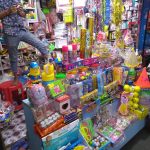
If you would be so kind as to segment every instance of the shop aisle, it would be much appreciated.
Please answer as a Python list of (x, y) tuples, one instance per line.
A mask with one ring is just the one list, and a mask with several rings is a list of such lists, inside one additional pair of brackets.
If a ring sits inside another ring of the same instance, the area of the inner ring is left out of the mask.
[(121, 149), (123, 150), (150, 150), (150, 132), (145, 128), (143, 129), (129, 142)]

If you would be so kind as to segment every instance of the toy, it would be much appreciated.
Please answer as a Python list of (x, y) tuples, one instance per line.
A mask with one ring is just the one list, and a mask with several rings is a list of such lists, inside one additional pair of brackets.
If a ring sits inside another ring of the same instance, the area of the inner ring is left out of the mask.
[(114, 81), (118, 81), (118, 84), (121, 85), (122, 85), (123, 77), (123, 68), (121, 67), (114, 67), (113, 70), (113, 79)]
[(96, 149), (100, 149), (107, 146), (110, 142), (104, 137), (101, 135), (99, 135), (93, 139), (90, 143), (90, 145), (91, 147)]
[(93, 138), (95, 133), (93, 127), (92, 121), (89, 119), (88, 119), (84, 121), (80, 124), (80, 131), (85, 140), (89, 143)]
[(96, 88), (94, 91), (90, 92), (85, 95), (84, 94), (81, 98), (80, 96), (81, 103), (84, 103), (89, 102), (95, 100), (98, 96), (98, 90)]
[(72, 84), (74, 85), (69, 85), (67, 88), (67, 93), (70, 97), (70, 105), (73, 107), (79, 106), (80, 104), (80, 97), (83, 96), (83, 85), (81, 81), (80, 83)]
[(47, 118), (41, 121), (39, 124), (42, 129), (46, 129), (45, 128), (50, 126), (61, 117), (58, 113), (54, 113)]
[(128, 104), (127, 106), (129, 99), (128, 100), (129, 93), (123, 92), (121, 96), (121, 104), (119, 108), (119, 110), (118, 110), (121, 115), (128, 115)]
[(104, 91), (110, 95), (110, 96), (114, 96), (118, 91), (118, 81), (114, 81), (109, 84), (105, 86), (104, 87)]
[(28, 75), (32, 82), (33, 83), (39, 83), (40, 79), (40, 68), (38, 64), (36, 63), (38, 62), (31, 62), (29, 66), (29, 74)]
[[(42, 127), (38, 124), (35, 125), (35, 128), (37, 132), (40, 136), (41, 137), (43, 137), (61, 128), (66, 125), (64, 123), (64, 119), (61, 115), (58, 119), (53, 122), (51, 123), (53, 124), (49, 124), (51, 125), (45, 128), (40, 128)], [(45, 123), (40, 124), (43, 125), (45, 125)]]
[(104, 77), (103, 79), (104, 76), (102, 70), (100, 70), (97, 75), (98, 89), (98, 96), (101, 96), (104, 92)]
[(113, 100), (112, 99), (111, 97), (110, 99), (110, 95), (109, 97), (108, 93), (104, 93), (101, 97), (100, 95), (100, 99), (101, 105), (108, 103)]
[(34, 106), (37, 107), (41, 105), (42, 105), (48, 101), (47, 94), (46, 96), (45, 88), (40, 84), (36, 84), (38, 85), (32, 85), (28, 88), (27, 92), (30, 99)]
[(125, 92), (129, 94), (128, 96), (129, 102), (128, 100), (128, 105), (130, 112), (131, 112), (137, 115), (139, 119), (143, 119), (145, 116), (146, 118), (146, 116), (148, 112), (148, 110), (147, 112), (148, 108), (144, 106), (139, 104), (139, 94), (140, 90), (141, 90), (139, 86), (133, 86), (125, 85), (124, 88)]
[(136, 72), (134, 68), (130, 68), (128, 72), (128, 84), (132, 85), (136, 78)]
[(48, 84), (48, 87), (47, 88), (50, 92), (52, 98), (55, 98), (60, 95), (64, 93), (65, 91), (64, 85), (63, 87), (61, 80), (60, 82), (60, 80), (56, 80), (58, 81), (54, 81), (53, 83)]
[(57, 111), (58, 111), (62, 114), (69, 110), (70, 110), (70, 97), (68, 95), (64, 95), (59, 97), (55, 100), (55, 106)]
[(113, 127), (109, 125), (104, 126), (103, 128), (99, 129), (100, 133), (101, 134), (107, 139), (113, 143), (117, 142), (123, 135), (123, 132), (119, 130), (118, 130)]
[(10, 103), (6, 101), (1, 101), (0, 99), (0, 128), (6, 127), (11, 120), (12, 116), (13, 116), (14, 108)]
[(68, 124), (78, 119), (78, 115), (75, 109), (71, 109), (67, 111), (64, 113), (64, 116), (65, 124)]
[(49, 64), (44, 65), (43, 69), (44, 67), (44, 71), (42, 73), (41, 78), (42, 76), (43, 85), (47, 85), (54, 80), (55, 76), (54, 75), (54, 65), (49, 63)]

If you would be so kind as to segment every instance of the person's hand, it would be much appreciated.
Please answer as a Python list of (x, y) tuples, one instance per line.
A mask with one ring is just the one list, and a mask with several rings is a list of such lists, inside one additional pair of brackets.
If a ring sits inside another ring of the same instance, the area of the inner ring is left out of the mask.
[(10, 14), (14, 14), (17, 13), (17, 7), (18, 6), (14, 5), (9, 8), (9, 12)]

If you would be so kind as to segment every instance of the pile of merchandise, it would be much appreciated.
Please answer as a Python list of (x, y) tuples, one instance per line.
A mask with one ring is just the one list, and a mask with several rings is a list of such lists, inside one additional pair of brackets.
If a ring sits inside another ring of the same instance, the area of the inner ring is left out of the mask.
[[(77, 45), (75, 44), (62, 46), (62, 60), (58, 57), (56, 53), (52, 53), (53, 58), (50, 62), (44, 65), (42, 71), (36, 62), (31, 62), (29, 69), (29, 81), (27, 88), (27, 94), (31, 104), (31, 108), (34, 115), (35, 123), (34, 127), (37, 133), (41, 138), (44, 144), (44, 147), (52, 150), (61, 149), (69, 150), (76, 149), (101, 149), (110, 146), (110, 143), (116, 144), (125, 138), (124, 136), (124, 132), (136, 119), (144, 119), (148, 114), (148, 108), (140, 104), (140, 85), (136, 86), (134, 84), (138, 77), (139, 70), (143, 70), (140, 66), (141, 61), (140, 56), (136, 56), (133, 50), (127, 49), (125, 54), (130, 52), (132, 59), (126, 56), (121, 57), (123, 52), (113, 53), (119, 51), (106, 42), (102, 42), (102, 44), (98, 45), (96, 50), (92, 52), (92, 57), (85, 58), (79, 57), (81, 56), (85, 56), (80, 46), (80, 55), (77, 55)], [(114, 114), (110, 112), (113, 108), (109, 105), (117, 101), (120, 105)]]

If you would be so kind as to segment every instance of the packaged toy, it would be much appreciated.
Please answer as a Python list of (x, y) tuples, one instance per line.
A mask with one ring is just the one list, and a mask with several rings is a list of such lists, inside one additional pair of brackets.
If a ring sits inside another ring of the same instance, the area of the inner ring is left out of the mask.
[(42, 105), (48, 101), (47, 96), (45, 90), (45, 88), (40, 84), (34, 84), (30, 86), (27, 91), (28, 95), (29, 98), (35, 107), (40, 107), (38, 106)]
[(64, 85), (62, 84), (61, 80), (57, 80), (49, 84), (48, 85), (47, 89), (48, 89), (52, 98), (55, 98), (63, 94), (65, 91)]
[(68, 95), (64, 95), (59, 97), (55, 100), (55, 104), (56, 110), (62, 114), (69, 110), (70, 110), (70, 97)]
[(128, 103), (129, 99), (128, 96), (129, 98), (129, 93), (124, 93), (126, 92), (122, 93), (121, 98), (121, 104), (119, 108), (119, 110), (118, 110), (121, 115), (126, 115), (124, 116), (128, 115), (129, 112), (128, 107)]

